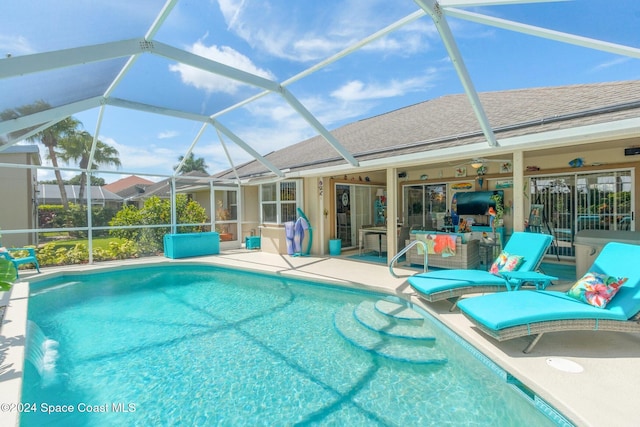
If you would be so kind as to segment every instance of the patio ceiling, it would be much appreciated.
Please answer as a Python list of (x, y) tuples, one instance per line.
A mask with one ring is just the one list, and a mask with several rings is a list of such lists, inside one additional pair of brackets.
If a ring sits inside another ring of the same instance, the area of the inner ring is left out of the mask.
[[(184, 47), (184, 39), (174, 36), (181, 17), (180, 6), (193, 6), (190, 2), (147, 0), (136, 15), (118, 15), (117, 2), (100, 5), (100, 13), (109, 12), (100, 26), (82, 25), (72, 31), (63, 27), (42, 33), (43, 40), (26, 54), (7, 52), (0, 62), (0, 112), (14, 112), (0, 117), (0, 152), (72, 115), (98, 108), (98, 119), (93, 135), (100, 135), (104, 113), (111, 108), (121, 108), (194, 122), (199, 126), (190, 143), (182, 147), (185, 159), (197, 147), (205, 131), (213, 130), (226, 154), (229, 168), (236, 168), (228, 151), (229, 144), (234, 144), (263, 165), (275, 177), (284, 178), (288, 172), (273, 165), (266, 157), (269, 147), (260, 146), (259, 141), (243, 137), (225, 122), (227, 117), (247, 108), (264, 98), (275, 96), (307, 124), (346, 165), (357, 169), (359, 161), (296, 94), (296, 85), (318, 73), (330, 73), (337, 62), (418, 21), (431, 19), (473, 112), (488, 152), (500, 146), (466, 65), (450, 22), (461, 20), (632, 58), (640, 59), (640, 48), (501, 18), (491, 12), (502, 6), (521, 4), (549, 4), (549, 13), (553, 14), (555, 5), (562, 2), (550, 0), (420, 0), (402, 2), (385, 26), (308, 66), (291, 69), (280, 79), (261, 68), (248, 70), (213, 59), (197, 49)], [(170, 74), (181, 66), (216, 76), (233, 90), (204, 92), (174, 80), (172, 89), (162, 86), (159, 74)], [(96, 8), (76, 8), (69, 3), (68, 10), (62, 5), (60, 13), (77, 13), (78, 22), (100, 22)], [(28, 26), (30, 16), (6, 13), (0, 21), (18, 21)], [(26, 0), (21, 11), (37, 11), (39, 2)], [(366, 17), (353, 13), (351, 25), (357, 26)], [(268, 6), (260, 2), (248, 2), (248, 7), (257, 9)], [(167, 96), (170, 90), (180, 90), (180, 96)], [(253, 62), (258, 64), (262, 61), (258, 55)], [(225, 38), (224, 34), (216, 32), (216, 37)], [(55, 42), (45, 44), (46, 37)], [(122, 22), (112, 21), (117, 15)], [(175, 173), (180, 174), (181, 163)]]

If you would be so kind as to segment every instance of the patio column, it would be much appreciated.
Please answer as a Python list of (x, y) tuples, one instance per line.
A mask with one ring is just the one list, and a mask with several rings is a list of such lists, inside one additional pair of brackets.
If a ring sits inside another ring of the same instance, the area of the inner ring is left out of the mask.
[(524, 231), (525, 209), (524, 202), (525, 204), (525, 190), (523, 151), (517, 151), (513, 153), (513, 198), (512, 213), (513, 231)]
[(398, 191), (398, 174), (396, 168), (387, 168), (386, 172), (387, 208), (387, 225), (386, 223), (387, 231), (387, 261), (391, 260), (397, 253), (397, 245), (398, 237), (397, 233)]

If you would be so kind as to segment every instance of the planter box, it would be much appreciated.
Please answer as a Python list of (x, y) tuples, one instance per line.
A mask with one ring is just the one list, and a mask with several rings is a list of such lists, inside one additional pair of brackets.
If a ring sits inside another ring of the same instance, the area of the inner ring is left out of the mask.
[(164, 255), (169, 258), (173, 259), (197, 256), (212, 255), (219, 254), (220, 238), (218, 232), (205, 232), (201, 233), (165, 234), (163, 239), (164, 245)]

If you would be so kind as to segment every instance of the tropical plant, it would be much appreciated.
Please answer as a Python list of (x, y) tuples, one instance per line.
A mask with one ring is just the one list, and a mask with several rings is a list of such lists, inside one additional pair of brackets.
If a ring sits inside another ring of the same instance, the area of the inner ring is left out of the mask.
[(69, 205), (63, 179), (60, 171), (58, 168), (58, 154), (55, 149), (61, 142), (71, 137), (75, 136), (77, 130), (82, 124), (80, 121), (72, 117), (68, 117), (40, 132), (26, 139), (33, 142), (40, 141), (48, 150), (48, 157), (51, 161), (60, 191), (61, 201), (65, 209), (68, 209)]
[(86, 171), (90, 168), (94, 170), (100, 165), (112, 165), (119, 167), (121, 163), (116, 149), (99, 140), (95, 140), (95, 150), (92, 151), (94, 141), (94, 137), (87, 131), (76, 132), (61, 140), (58, 144), (59, 151), (57, 153), (58, 157), (65, 162), (76, 161), (82, 171), (80, 175), (79, 201), (84, 204), (84, 192), (86, 187), (87, 177)]
[(503, 199), (501, 195), (496, 193), (496, 194), (491, 195), (490, 199), (491, 199), (495, 202), (496, 206), (495, 211), (495, 216), (493, 222), (493, 226), (494, 230), (501, 222), (503, 218), (504, 214), (504, 210)]
[[(126, 206), (117, 213), (109, 223), (111, 227), (122, 226), (132, 226), (169, 224), (171, 220), (171, 205), (169, 200), (153, 196), (146, 200), (141, 209), (131, 205)], [(113, 229), (109, 231), (111, 235), (136, 242), (142, 253), (153, 253), (163, 250), (163, 236), (169, 231), (167, 227), (141, 228)], [(205, 209), (196, 202), (190, 199), (184, 194), (176, 194), (176, 212), (178, 224), (197, 224), (204, 223), (207, 218)], [(178, 226), (178, 231), (182, 233), (202, 231), (202, 227), (198, 225), (192, 226)]]
[[(186, 158), (186, 160), (184, 156), (179, 156), (178, 160), (182, 163), (183, 162), (182, 166), (179, 171), (180, 174), (185, 174), (193, 171), (197, 171), (202, 172), (208, 174), (206, 162), (205, 162), (204, 158), (200, 158), (196, 159), (192, 151)], [(178, 165), (174, 165), (173, 170), (177, 171), (180, 166), (180, 162)]]
[(17, 272), (15, 267), (13, 263), (3, 257), (0, 257), (0, 291), (7, 291), (11, 289), (12, 283), (16, 280), (17, 276)]
[[(93, 186), (102, 186), (106, 185), (106, 182), (104, 178), (91, 175), (90, 178), (90, 185)], [(83, 178), (83, 174), (81, 173), (65, 181), (67, 184), (72, 185), (80, 185)], [(43, 182), (41, 183), (45, 183), (47, 182)]]

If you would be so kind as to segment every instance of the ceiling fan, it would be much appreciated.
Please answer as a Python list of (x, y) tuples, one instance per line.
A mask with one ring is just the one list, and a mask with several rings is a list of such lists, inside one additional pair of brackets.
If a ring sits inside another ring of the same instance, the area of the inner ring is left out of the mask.
[(469, 165), (474, 169), (478, 169), (482, 167), (487, 163), (491, 162), (496, 163), (503, 163), (501, 164), (511, 163), (511, 160), (507, 159), (499, 159), (477, 158), (473, 158), (468, 161), (455, 165), (454, 167)]

